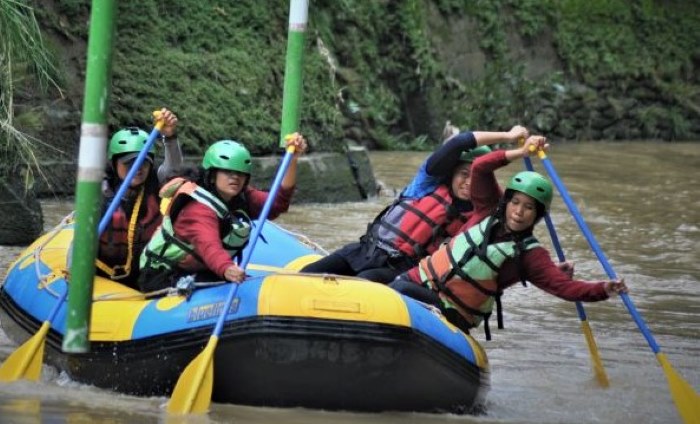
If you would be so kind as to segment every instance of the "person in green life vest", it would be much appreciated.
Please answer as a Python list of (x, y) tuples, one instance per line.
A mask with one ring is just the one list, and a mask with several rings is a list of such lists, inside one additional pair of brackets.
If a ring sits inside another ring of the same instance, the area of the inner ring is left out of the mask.
[[(217, 281), (224, 280), (240, 283), (245, 279), (244, 271), (236, 264), (251, 232), (251, 220), (259, 217), (269, 193), (249, 186), (252, 165), (250, 152), (240, 143), (232, 140), (220, 140), (211, 145), (204, 154), (200, 168), (194, 171), (188, 178), (178, 177), (171, 180), (161, 190), (161, 197), (170, 199), (161, 225), (143, 252), (140, 259), (141, 272), (138, 284), (142, 292), (150, 292), (173, 286), (181, 276), (194, 275), (195, 281)], [(288, 210), (296, 182), (297, 158), (307, 150), (306, 140), (297, 132), (286, 138), (287, 146), (295, 145), (295, 152), (269, 212), (269, 219), (273, 219)]]
[[(118, 207), (112, 215), (108, 226), (100, 237), (96, 261), (96, 270), (98, 275), (112, 279), (133, 288), (137, 288), (138, 266), (139, 256), (161, 222), (162, 217), (159, 207), (160, 200), (158, 194), (161, 185), (170, 173), (178, 171), (182, 165), (182, 155), (176, 133), (178, 118), (172, 111), (164, 108), (159, 112), (164, 124), (160, 132), (164, 150), (164, 161), (156, 170), (154, 162), (155, 156), (155, 143), (151, 149), (130, 184)], [(148, 138), (148, 133), (136, 127), (126, 127), (115, 132), (109, 141), (108, 152), (108, 161), (102, 186), (104, 214)]]
[[(608, 299), (611, 295), (628, 291), (623, 279), (610, 281), (585, 281), (572, 279), (573, 268), (567, 269), (552, 262), (549, 252), (533, 237), (533, 228), (549, 208), (553, 194), (552, 186), (548, 179), (535, 172), (525, 171), (515, 174), (509, 181), (496, 209), (478, 208), (481, 214), (473, 225), (463, 227), (462, 232), (446, 243), (431, 255), (421, 260), (417, 266), (396, 278), (389, 286), (401, 293), (438, 308), (451, 323), (466, 332), (484, 322), (486, 337), (490, 339), (488, 320), (494, 304), (500, 305), (500, 297), (505, 289), (520, 281), (528, 281), (548, 293), (569, 301), (599, 301)], [(515, 158), (529, 155), (529, 142), (520, 149), (490, 153), (478, 159), (472, 167), (477, 169), (492, 160), (494, 168), (505, 165)], [(474, 176), (472, 191), (489, 191), (493, 188), (480, 186), (482, 180)], [(499, 308), (499, 328), (503, 327)]]

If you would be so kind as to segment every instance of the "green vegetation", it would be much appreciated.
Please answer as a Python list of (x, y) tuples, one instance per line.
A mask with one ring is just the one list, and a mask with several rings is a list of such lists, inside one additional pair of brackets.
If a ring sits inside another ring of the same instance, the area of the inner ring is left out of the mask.
[[(499, 123), (518, 121), (537, 123), (535, 117), (527, 113), (542, 97), (553, 98), (564, 84), (581, 83), (591, 86), (599, 95), (588, 99), (593, 101), (630, 96), (635, 100), (634, 123), (628, 123), (629, 127), (641, 126), (650, 130), (636, 135), (645, 138), (666, 137), (672, 139), (681, 139), (698, 135), (700, 112), (698, 90), (697, 65), (700, 58), (700, 4), (696, 2), (639, 0), (634, 1), (620, 0), (600, 1), (578, 0), (522, 0), (478, 1), (438, 0), (438, 9), (445, 14), (466, 13), (478, 22), (479, 44), (489, 59), (483, 79), (449, 87), (451, 105), (468, 104), (466, 108), (452, 106), (446, 110), (453, 121), (474, 123), (475, 128), (492, 128)], [(552, 74), (536, 82), (525, 78), (522, 67), (508, 59), (507, 28), (515, 28), (524, 41), (531, 40), (542, 34), (552, 33), (557, 54), (562, 64), (562, 72)], [(659, 122), (672, 123), (670, 130), (660, 134)], [(560, 123), (564, 128), (568, 121), (564, 117)]]
[[(568, 139), (627, 138), (681, 139), (700, 135), (700, 85), (696, 68), (700, 60), (700, 3), (677, 0), (384, 0), (380, 1), (312, 0), (310, 5), (304, 73), (301, 128), (316, 150), (342, 150), (348, 140), (383, 149), (426, 149), (435, 144), (445, 119), (465, 128), (498, 129), (517, 121), (549, 134)], [(113, 129), (126, 124), (150, 128), (150, 111), (163, 105), (174, 109), (182, 119), (181, 133), (187, 153), (197, 153), (214, 140), (233, 137), (251, 146), (255, 155), (275, 151), (279, 128), (289, 2), (199, 0), (118, 2), (117, 33), (114, 56), (110, 123)], [(86, 41), (89, 0), (32, 0), (42, 28), (50, 36), (58, 56)], [(475, 30), (463, 36), (474, 38), (486, 61), (475, 78), (459, 78), (445, 65), (440, 36), (469, 21)], [(513, 36), (533, 45), (546, 38), (559, 62), (556, 70), (534, 78), (528, 76), (526, 62), (514, 60)], [(77, 80), (68, 79), (66, 90), (74, 105), (80, 106), (85, 58), (76, 53), (73, 60), (61, 62), (66, 73)], [(35, 131), (42, 140), (59, 143), (48, 129)]]
[(672, 1), (668, 2), (653, 2), (648, 0), (631, 2), (622, 0), (590, 2), (569, 0), (561, 2), (558, 20), (557, 34), (559, 52), (568, 65), (569, 71), (589, 82), (601, 78), (634, 78), (654, 75), (676, 77), (692, 69), (692, 55), (697, 52), (700, 32), (691, 30), (697, 28), (700, 6), (695, 2)]
[(50, 85), (57, 87), (58, 74), (53, 59), (44, 46), (40, 30), (31, 8), (19, 1), (7, 0), (0, 2), (0, 158), (0, 165), (3, 176), (12, 171), (8, 168), (16, 163), (31, 164), (24, 173), (25, 187), (31, 185), (34, 170), (38, 169), (37, 159), (34, 153), (42, 143), (21, 130), (21, 128), (31, 128), (36, 129), (39, 125), (38, 113), (30, 109), (16, 115), (14, 104), (17, 92), (38, 81), (40, 90), (45, 90)]

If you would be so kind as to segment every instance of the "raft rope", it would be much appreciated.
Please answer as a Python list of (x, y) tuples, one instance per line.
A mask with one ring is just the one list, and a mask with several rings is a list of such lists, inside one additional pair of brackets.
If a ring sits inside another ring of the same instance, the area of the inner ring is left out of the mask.
[(53, 228), (45, 240), (41, 244), (37, 246), (33, 252), (34, 260), (34, 267), (40, 289), (44, 289), (54, 297), (58, 298), (62, 295), (51, 289), (50, 283), (60, 278), (64, 278), (67, 285), (69, 279), (70, 255), (67, 256), (65, 268), (53, 269), (48, 274), (42, 274), (40, 267), (41, 261), (41, 255), (47, 245), (68, 225), (73, 224), (75, 211), (73, 211), (63, 218), (59, 224)]
[[(145, 188), (141, 187), (139, 193), (132, 211), (127, 231), (127, 257), (124, 265), (117, 265), (111, 267), (99, 259), (95, 259), (95, 265), (112, 279), (116, 281), (117, 280), (122, 279), (130, 274), (133, 260), (133, 251), (134, 239), (138, 222), (139, 214), (142, 203), (145, 193)], [(118, 268), (122, 273), (121, 275), (117, 275)]]
[(314, 250), (319, 251), (325, 255), (330, 253), (317, 243), (314, 242), (309, 238), (306, 235), (292, 231), (275, 224), (272, 221), (267, 223), (274, 225), (281, 231), (287, 233), (292, 236), (305, 245), (314, 249)]
[[(105, 301), (114, 301), (143, 300), (163, 296), (178, 296), (183, 295), (183, 289), (176, 287), (165, 288), (145, 293), (109, 293), (94, 297), (92, 302)], [(286, 272), (277, 272), (264, 275), (250, 276), (246, 279), (246, 282), (263, 278), (279, 276), (308, 277), (323, 277), (324, 280), (334, 281), (338, 279), (361, 281), (368, 281), (358, 277), (333, 274), (303, 273), (292, 271)], [(231, 282), (223, 281), (201, 282), (191, 282), (192, 291), (203, 288), (226, 284)]]
[[(42, 253), (47, 245), (67, 226), (73, 224), (75, 212), (73, 211), (62, 219), (60, 223), (51, 230), (50, 234), (33, 252), (35, 273), (38, 280), (40, 289), (44, 289), (53, 296), (59, 298), (60, 294), (51, 289), (51, 283), (59, 278), (63, 278), (68, 286), (69, 282), (69, 273), (72, 250), (69, 246), (65, 268), (53, 269), (48, 274), (42, 274), (40, 267)], [(177, 287), (168, 287), (154, 291), (145, 293), (108, 293), (93, 298), (93, 302), (104, 301), (120, 301), (148, 299), (165, 295), (170, 296), (175, 296), (183, 294)], [(323, 276), (324, 279), (333, 280), (338, 278), (349, 280), (366, 281), (360, 277), (331, 274), (303, 273), (292, 271), (286, 272), (277, 272), (260, 276), (248, 277), (247, 281), (275, 276), (316, 277)], [(291, 231), (272, 223), (280, 230), (291, 235), (304, 244), (327, 255), (327, 251), (322, 247), (303, 234)], [(192, 282), (194, 289), (203, 288), (230, 283), (227, 281), (218, 281), (214, 282)]]

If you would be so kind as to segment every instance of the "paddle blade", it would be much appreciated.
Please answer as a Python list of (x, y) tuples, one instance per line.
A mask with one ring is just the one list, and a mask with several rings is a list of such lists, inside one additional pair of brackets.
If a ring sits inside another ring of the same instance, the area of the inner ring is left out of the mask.
[(167, 406), (167, 413), (172, 414), (206, 413), (210, 404), (213, 385), (213, 354), (218, 341), (218, 336), (211, 335), (208, 344), (202, 352), (190, 362), (181, 375), (172, 394)]
[(656, 356), (666, 375), (672, 397), (682, 419), (685, 424), (693, 424), (700, 423), (700, 397), (693, 387), (678, 374), (667, 359), (664, 353), (658, 353)]
[(35, 381), (39, 379), (41, 374), (46, 336), (50, 327), (50, 321), (45, 321), (40, 328), (38, 332), (23, 344), (7, 358), (0, 368), (0, 382), (9, 382), (24, 379)]
[(601, 360), (596, 343), (589, 324), (587, 320), (582, 320), (581, 322), (583, 331), (588, 347), (590, 354), (595, 377), (601, 387), (605, 388), (609, 387), (609, 381)]

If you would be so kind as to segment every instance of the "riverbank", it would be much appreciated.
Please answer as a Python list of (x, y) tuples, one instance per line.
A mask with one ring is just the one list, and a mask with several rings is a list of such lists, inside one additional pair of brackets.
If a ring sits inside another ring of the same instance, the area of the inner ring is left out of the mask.
[[(12, 173), (11, 178), (0, 180), (0, 195), (5, 201), (0, 203), (0, 215), (14, 218), (0, 221), (0, 244), (14, 245), (31, 243), (43, 230), (43, 216), (38, 199), (69, 197), (74, 196), (77, 165), (74, 161), (41, 162), (41, 174), (35, 177), (34, 183), (27, 191), (22, 170)], [(361, 201), (377, 194), (379, 186), (374, 176), (367, 149), (356, 146), (350, 148), (344, 153), (321, 153), (305, 155), (299, 158), (297, 169), (297, 183), (294, 199), (294, 203), (332, 203)], [(253, 166), (251, 184), (262, 189), (267, 189), (274, 179), (281, 159), (280, 156), (253, 157)], [(201, 158), (195, 157), (185, 157), (186, 166), (198, 166)]]
[[(447, 118), (460, 127), (484, 130), (506, 130), (516, 123), (551, 136), (569, 140), (638, 139), (675, 140), (700, 138), (700, 108), (699, 85), (700, 6), (697, 2), (621, 1), (465, 2), (453, 0), (407, 0), (382, 2), (317, 1), (310, 4), (304, 67), (301, 129), (314, 151), (339, 151), (350, 140), (373, 149), (429, 149), (440, 141), (440, 133)], [(279, 130), (288, 13), (287, 2), (272, 7), (256, 2), (174, 1), (164, 5), (154, 0), (117, 3), (109, 123), (111, 128), (128, 125), (150, 127), (149, 110), (167, 105), (179, 115), (185, 150), (194, 154), (223, 136), (240, 139), (257, 155), (273, 152)], [(37, 138), (70, 154), (79, 130), (85, 71), (89, 1), (32, 0), (41, 31), (55, 55), (62, 92), (42, 93), (34, 82), (17, 85), (16, 116), (37, 124), (25, 129)]]
[[(300, 203), (316, 202), (325, 203), (332, 203), (363, 200), (376, 194), (377, 186), (367, 150), (361, 146), (349, 147), (346, 153), (319, 153), (303, 155), (298, 159), (297, 176), (297, 186), (293, 201)], [(37, 197), (73, 197), (75, 190), (75, 177), (78, 165), (72, 161), (41, 162), (42, 176), (36, 179), (34, 189)], [(278, 169), (282, 156), (254, 156), (252, 160), (251, 185), (263, 189), (270, 186)], [(185, 166), (199, 166), (202, 157), (185, 156)]]

